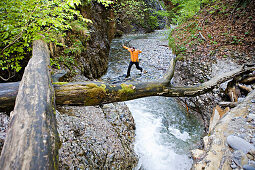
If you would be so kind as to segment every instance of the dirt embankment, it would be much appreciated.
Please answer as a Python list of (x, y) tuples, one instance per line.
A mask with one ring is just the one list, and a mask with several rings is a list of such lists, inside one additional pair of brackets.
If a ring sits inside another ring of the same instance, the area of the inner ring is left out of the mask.
[[(171, 35), (175, 38), (177, 46), (183, 47), (181, 52), (182, 60), (177, 63), (173, 84), (178, 85), (192, 85), (201, 83), (210, 79), (214, 76), (234, 69), (244, 64), (255, 64), (255, 1), (245, 1), (223, 0), (225, 1), (215, 2), (207, 6), (186, 23), (176, 28)], [(183, 104), (187, 106), (189, 112), (195, 113), (199, 113), (204, 122), (206, 130), (211, 132), (203, 140), (201, 146), (201, 150), (196, 150), (192, 152), (195, 159), (194, 169), (235, 169), (246, 168), (250, 166), (255, 167), (254, 151), (251, 149), (248, 151), (244, 148), (254, 148), (255, 144), (255, 134), (254, 130), (255, 120), (254, 114), (255, 102), (254, 92), (255, 88), (255, 82), (253, 81), (246, 85), (239, 83), (234, 85), (235, 89), (234, 93), (237, 93), (237, 99), (234, 100), (227, 92), (233, 81), (222, 84), (211, 92), (194, 98), (180, 98)], [(223, 110), (227, 107), (219, 106), (220, 102), (225, 101), (230, 102), (236, 100), (239, 104), (235, 108)], [(247, 87), (252, 91), (249, 93), (241, 88), (239, 88), (243, 85)], [(222, 116), (223, 111), (226, 114)]]

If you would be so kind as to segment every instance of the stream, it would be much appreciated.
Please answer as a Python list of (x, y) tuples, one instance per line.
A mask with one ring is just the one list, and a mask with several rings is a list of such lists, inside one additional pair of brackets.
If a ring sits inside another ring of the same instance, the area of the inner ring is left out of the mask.
[[(136, 126), (135, 151), (139, 158), (139, 162), (136, 169), (155, 170), (171, 170), (190, 169), (192, 165), (193, 161), (190, 157), (189, 151), (195, 148), (203, 133), (203, 126), (193, 116), (186, 113), (186, 108), (181, 107), (174, 98), (158, 97), (149, 97), (145, 98), (137, 99), (125, 102), (129, 108), (134, 118)], [(137, 81), (142, 81), (144, 82), (154, 80), (161, 78), (167, 69), (170, 59), (173, 55), (167, 46), (168, 42), (167, 38), (168, 32), (167, 30), (160, 30), (147, 34), (131, 34), (112, 40), (111, 49), (109, 57), (109, 65), (107, 73), (102, 78), (105, 82), (118, 83)], [(124, 79), (130, 59), (130, 55), (128, 51), (121, 47), (123, 43), (129, 47), (133, 46), (143, 52), (139, 57), (140, 61), (140, 65), (147, 73), (140, 74), (140, 71), (136, 69), (134, 64), (131, 70), (131, 78)]]

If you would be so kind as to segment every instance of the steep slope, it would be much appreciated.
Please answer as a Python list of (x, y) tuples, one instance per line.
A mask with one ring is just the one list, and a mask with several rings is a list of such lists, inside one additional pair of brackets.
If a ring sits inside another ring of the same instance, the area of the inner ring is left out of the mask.
[[(194, 17), (172, 31), (171, 36), (175, 39), (176, 47), (176, 51), (182, 59), (177, 63), (174, 84), (183, 84), (188, 85), (197, 84), (206, 81), (215, 75), (235, 68), (239, 65), (246, 63), (254, 63), (255, 61), (255, 11), (255, 1), (243, 1), (225, 0), (223, 1), (216, 1), (206, 6)], [(207, 128), (209, 126), (209, 122), (213, 109), (218, 102), (222, 100), (229, 100), (225, 92), (227, 84), (223, 84), (220, 88), (215, 89), (214, 92), (194, 98), (182, 98), (183, 103), (188, 105), (189, 109), (201, 114)], [(174, 42), (170, 41), (170, 46)]]

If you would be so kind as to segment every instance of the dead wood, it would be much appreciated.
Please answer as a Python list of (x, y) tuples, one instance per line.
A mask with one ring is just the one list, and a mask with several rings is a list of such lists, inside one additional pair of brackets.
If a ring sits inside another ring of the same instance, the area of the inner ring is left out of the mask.
[[(0, 165), (1, 169), (58, 169), (58, 157), (59, 141), (54, 111), (55, 107), (54, 100), (54, 90), (52, 86), (49, 70), (50, 66), (49, 53), (46, 43), (40, 40), (38, 40), (33, 42), (33, 55), (26, 68), (22, 79), (20, 83), (16, 100), (14, 110), (11, 114), (10, 126), (7, 135), (0, 159)], [(12, 91), (10, 96), (14, 96), (15, 92)], [(17, 86), (13, 85), (16, 89)]]

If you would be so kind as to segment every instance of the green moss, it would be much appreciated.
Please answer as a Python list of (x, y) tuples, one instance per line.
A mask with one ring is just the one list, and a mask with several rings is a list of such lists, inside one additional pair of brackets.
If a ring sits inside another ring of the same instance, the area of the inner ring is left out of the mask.
[(89, 83), (91, 84), (87, 84), (86, 87), (92, 89), (96, 88), (100, 88), (102, 90), (106, 92), (106, 85), (105, 84), (101, 84), (101, 86), (99, 86), (94, 83)]
[(131, 83), (130, 85), (125, 84), (121, 84), (121, 88), (122, 89), (118, 90), (118, 98), (119, 96), (122, 100), (126, 100), (131, 93), (132, 95), (135, 91), (135, 85), (134, 87)]
[(106, 85), (102, 84), (103, 85), (99, 86), (94, 83), (91, 83), (89, 84), (84, 87), (85, 89), (85, 95), (84, 93), (85, 97), (84, 104), (87, 105), (94, 105), (102, 103), (102, 102), (106, 96)]
[(69, 83), (67, 82), (54, 82), (51, 84), (56, 85), (64, 85)]

